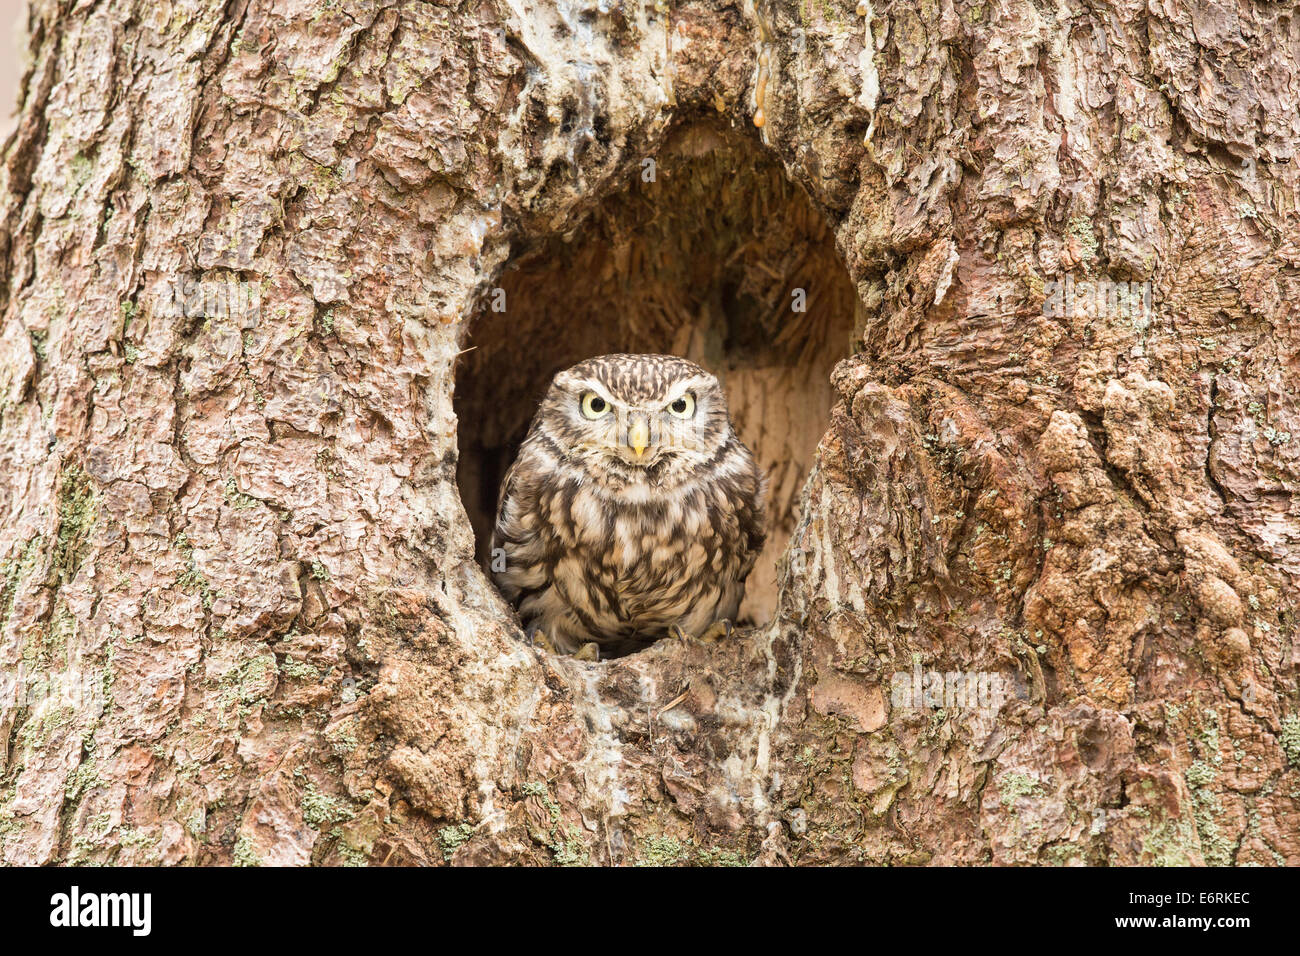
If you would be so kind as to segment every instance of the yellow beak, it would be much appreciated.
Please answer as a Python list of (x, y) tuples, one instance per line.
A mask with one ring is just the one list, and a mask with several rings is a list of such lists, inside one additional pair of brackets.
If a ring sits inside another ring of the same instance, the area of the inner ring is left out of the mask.
[(638, 418), (632, 423), (628, 433), (628, 443), (639, 459), (648, 447), (650, 442), (650, 431), (648, 421), (644, 418)]

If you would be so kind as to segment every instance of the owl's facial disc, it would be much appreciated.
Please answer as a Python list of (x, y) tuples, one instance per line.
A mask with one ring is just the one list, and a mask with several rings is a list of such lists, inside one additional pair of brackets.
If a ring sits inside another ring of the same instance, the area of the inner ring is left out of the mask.
[(659, 485), (677, 472), (707, 459), (725, 429), (727, 412), (715, 378), (707, 373), (685, 376), (659, 390), (634, 387), (630, 390), (596, 375), (575, 374), (572, 369), (556, 377), (550, 401), (564, 421), (568, 447), (578, 456), (594, 463), (600, 461), (625, 481), (650, 481)]
[(609, 448), (620, 461), (645, 470), (665, 460), (686, 460), (703, 453), (702, 421), (696, 421), (697, 401), (694, 392), (686, 391), (665, 400), (617, 407), (615, 428)]
[(688, 446), (691, 429), (686, 413), (694, 411), (694, 397), (676, 399), (664, 407), (642, 403), (632, 404), (605, 397), (592, 388), (579, 393), (578, 405), (586, 434), (585, 444), (590, 451), (640, 469), (647, 468), (665, 457), (678, 453), (684, 445)]
[[(637, 468), (645, 468), (659, 460), (668, 450), (665, 446), (663, 425), (651, 410), (643, 406), (589, 398), (595, 393), (589, 392), (582, 399), (583, 414), (590, 426), (589, 446), (595, 453)], [(602, 413), (594, 416), (587, 410), (593, 407), (605, 409)]]

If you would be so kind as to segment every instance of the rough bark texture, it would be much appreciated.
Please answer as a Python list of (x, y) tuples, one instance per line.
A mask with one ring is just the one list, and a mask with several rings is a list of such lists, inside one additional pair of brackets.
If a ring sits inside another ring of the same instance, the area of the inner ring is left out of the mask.
[[(20, 122), (5, 149), (0, 212), (0, 669), (0, 858), (10, 863), (993, 862), (1300, 863), (1300, 726), (1295, 625), (1300, 567), (1300, 342), (1294, 302), (1300, 301), (1300, 22), (1290, 5), (1262, 2), (957, 2), (782, 0), (756, 9), (724, 1), (417, 2), (37, 2)], [(595, 665), (543, 657), (521, 643), (511, 614), (474, 562), (474, 537), (457, 489), (457, 444), (477, 425), (452, 413), (456, 363), (508, 261), (585, 227), (686, 122), (747, 131), (761, 108), (763, 150), (823, 214), (858, 297), (855, 353), (833, 372), (834, 407), (811, 468), (772, 620), (719, 648), (665, 642), (633, 657)], [(915, 668), (1019, 673), (1024, 692), (995, 713), (893, 706), (890, 677)], [(1110, 305), (1066, 316), (1043, 305), (1065, 279), (1152, 283), (1151, 316)], [(166, 309), (167, 293), (181, 277), (250, 283), (261, 308)]]

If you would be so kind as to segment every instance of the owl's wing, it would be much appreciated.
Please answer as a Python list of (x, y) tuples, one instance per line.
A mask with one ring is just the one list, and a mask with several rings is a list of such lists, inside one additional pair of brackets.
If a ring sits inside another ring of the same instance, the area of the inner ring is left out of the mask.
[(512, 463), (507, 470), (499, 488), (494, 518), (491, 547), (495, 549), (501, 546), (498, 530), (506, 501), (519, 492), (520, 477), (526, 473), (531, 446), (543, 410), (539, 409), (533, 419)]
[(515, 493), (518, 483), (518, 477), (525, 457), (523, 445), (520, 452), (507, 470), (501, 484), (498, 495), (493, 526), (491, 546), (494, 550), (502, 546), (500, 534), (500, 526), (506, 501)]
[(748, 576), (765, 544), (767, 536), (767, 480), (750, 452), (744, 445), (737, 442), (748, 460), (748, 487), (742, 496), (737, 512), (741, 536), (740, 554), (741, 558), (741, 570), (740, 577), (742, 581)]
[(517, 455), (515, 459), (506, 471), (498, 492), (495, 514), (496, 520), (500, 519), (502, 508), (514, 485), (516, 476), (520, 466), (521, 457)]

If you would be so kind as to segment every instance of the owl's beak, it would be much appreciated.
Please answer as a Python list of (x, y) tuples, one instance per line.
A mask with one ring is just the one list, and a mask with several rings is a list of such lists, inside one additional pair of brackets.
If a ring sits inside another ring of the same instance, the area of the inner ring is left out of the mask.
[(649, 446), (651, 437), (648, 419), (646, 416), (635, 416), (629, 428), (627, 443), (633, 450), (639, 460)]

